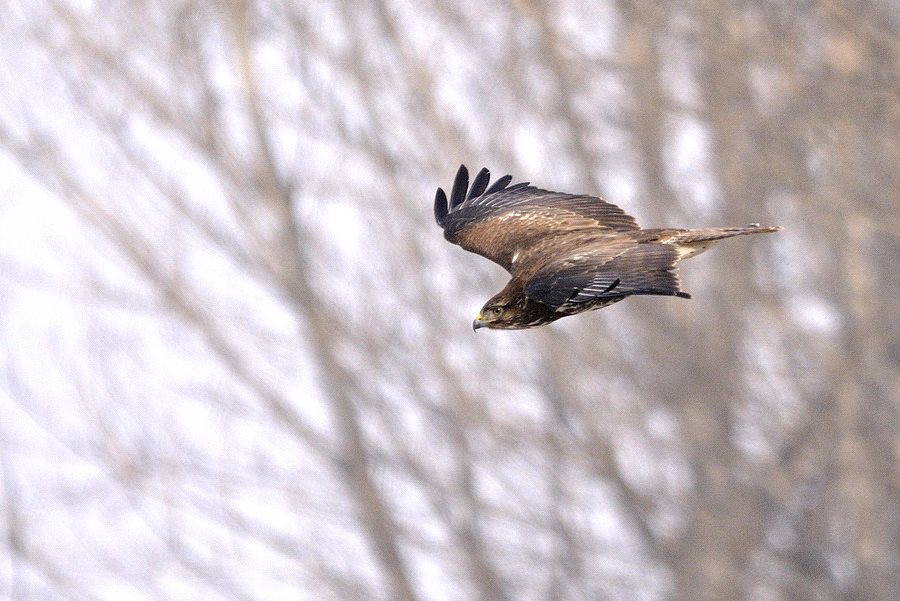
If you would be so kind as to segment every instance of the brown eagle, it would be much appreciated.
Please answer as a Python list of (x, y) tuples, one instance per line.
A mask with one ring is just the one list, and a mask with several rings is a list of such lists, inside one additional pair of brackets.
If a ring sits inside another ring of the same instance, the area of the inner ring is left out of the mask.
[(488, 300), (476, 317), (472, 328), (523, 329), (544, 325), (563, 317), (607, 306), (633, 295), (657, 295), (690, 298), (681, 288), (677, 272), (677, 261), (700, 254), (718, 240), (739, 235), (774, 232), (782, 229), (777, 226), (763, 227), (755, 223), (744, 227), (685, 229), (641, 229), (634, 218), (616, 206), (596, 197), (547, 191), (522, 182), (511, 186), (512, 176), (506, 175), (490, 185), (490, 173), (485, 167), (475, 177), (470, 188), (467, 168), (461, 164), (448, 199), (442, 188), (437, 189), (434, 208), (435, 218), (449, 241), (495, 262), (505, 268), (512, 276), (505, 288)]

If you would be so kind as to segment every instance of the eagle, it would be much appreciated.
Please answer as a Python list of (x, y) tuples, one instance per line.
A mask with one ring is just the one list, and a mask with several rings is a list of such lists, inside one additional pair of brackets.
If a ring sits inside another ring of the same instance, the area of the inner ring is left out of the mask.
[(654, 295), (690, 298), (682, 289), (677, 270), (678, 261), (700, 254), (717, 241), (736, 236), (780, 231), (780, 226), (761, 226), (755, 223), (742, 227), (683, 229), (642, 229), (634, 218), (617, 206), (594, 196), (550, 191), (532, 186), (527, 182), (510, 185), (512, 177), (507, 175), (490, 184), (490, 170), (481, 168), (469, 187), (469, 174), (465, 165), (460, 165), (448, 198), (442, 187), (436, 190), (433, 215), (448, 241), (497, 263), (509, 272), (511, 279), (504, 288), (485, 303), (473, 322), (473, 328), (524, 329), (545, 325), (564, 317), (608, 306), (634, 295)]

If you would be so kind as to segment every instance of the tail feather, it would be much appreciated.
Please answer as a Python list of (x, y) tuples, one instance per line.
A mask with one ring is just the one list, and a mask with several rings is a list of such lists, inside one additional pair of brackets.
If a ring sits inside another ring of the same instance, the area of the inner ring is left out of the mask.
[(697, 255), (706, 250), (716, 242), (720, 240), (736, 236), (763, 233), (770, 233), (779, 231), (783, 228), (779, 226), (762, 226), (755, 223), (742, 227), (735, 227), (684, 229), (645, 230), (649, 242), (660, 242), (674, 245), (678, 249), (679, 259), (686, 259)]
[(736, 236), (761, 233), (770, 233), (779, 231), (783, 228), (779, 226), (761, 226), (758, 224), (752, 224), (742, 227), (705, 228), (678, 230), (671, 231), (671, 236), (665, 241), (676, 245), (719, 240)]

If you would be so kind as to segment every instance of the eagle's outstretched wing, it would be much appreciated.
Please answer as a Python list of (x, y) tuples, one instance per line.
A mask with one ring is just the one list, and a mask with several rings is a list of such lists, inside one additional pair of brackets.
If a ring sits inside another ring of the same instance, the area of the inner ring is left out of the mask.
[(511, 176), (504, 176), (488, 187), (490, 176), (488, 169), (482, 169), (475, 177), (470, 188), (467, 168), (463, 164), (458, 170), (449, 199), (440, 187), (436, 192), (434, 209), (436, 221), (444, 230), (445, 238), (467, 250), (484, 256), (511, 271), (516, 253), (526, 252), (528, 247), (538, 241), (584, 229), (605, 230), (612, 232), (634, 231), (640, 229), (635, 219), (616, 206), (593, 196), (568, 194), (544, 190), (522, 183), (510, 186)]
[(631, 295), (663, 295), (690, 298), (689, 294), (682, 292), (675, 265), (678, 258), (677, 249), (671, 245), (652, 243), (640, 244), (626, 237), (608, 238), (601, 237), (592, 242), (573, 241), (571, 245), (564, 239), (560, 241), (565, 248), (572, 247), (572, 252), (560, 259), (546, 265), (525, 283), (524, 292), (527, 297), (545, 304), (554, 311), (603, 299), (620, 298)]

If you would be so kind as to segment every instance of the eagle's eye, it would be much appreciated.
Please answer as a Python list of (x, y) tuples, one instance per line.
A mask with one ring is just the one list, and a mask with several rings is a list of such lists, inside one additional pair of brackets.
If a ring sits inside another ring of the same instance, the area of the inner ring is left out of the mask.
[(502, 312), (502, 308), (500, 307), (495, 307), (491, 309), (492, 314), (496, 316), (499, 316)]

